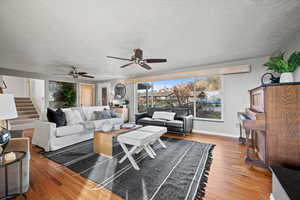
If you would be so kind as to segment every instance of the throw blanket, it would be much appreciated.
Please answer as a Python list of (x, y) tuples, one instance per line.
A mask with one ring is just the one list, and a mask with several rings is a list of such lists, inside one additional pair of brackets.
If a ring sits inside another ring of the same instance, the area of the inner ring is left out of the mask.
[(87, 132), (91, 131), (95, 131), (95, 127), (96, 128), (93, 122), (94, 121), (86, 121), (84, 122), (80, 122), (79, 124), (83, 125), (83, 126), (86, 131)]

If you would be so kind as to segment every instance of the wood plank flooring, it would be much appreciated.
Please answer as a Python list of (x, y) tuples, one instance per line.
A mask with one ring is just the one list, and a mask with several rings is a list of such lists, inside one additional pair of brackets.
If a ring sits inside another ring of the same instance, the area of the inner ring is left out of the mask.
[[(239, 145), (235, 139), (218, 136), (213, 136), (201, 134), (190, 134), (184, 137), (167, 134), (168, 137), (175, 137), (177, 138), (215, 144), (216, 146), (213, 152), (213, 160), (207, 185), (206, 190), (205, 200), (268, 200), (271, 190), (271, 174), (269, 171), (250, 167), (244, 164), (245, 146)], [(40, 149), (33, 146), (31, 151), (30, 188), (27, 194), (27, 199), (32, 200), (83, 200), (87, 199), (92, 200), (121, 200), (122, 198), (105, 189), (95, 190), (90, 189), (96, 184), (84, 178), (64, 167), (47, 159), (39, 154)], [(25, 135), (32, 135), (32, 131), (26, 131)]]

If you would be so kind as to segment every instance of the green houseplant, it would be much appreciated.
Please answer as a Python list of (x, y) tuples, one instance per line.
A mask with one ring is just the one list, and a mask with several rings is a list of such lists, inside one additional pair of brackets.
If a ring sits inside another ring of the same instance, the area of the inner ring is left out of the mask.
[(63, 101), (65, 102), (64, 107), (66, 107), (66, 108), (74, 106), (76, 102), (76, 91), (75, 87), (73, 83), (62, 82), (61, 84), (60, 82), (60, 88), (62, 89), (62, 93)]
[(291, 54), (289, 58), (287, 60), (283, 57), (285, 57), (285, 53), (281, 53), (280, 55), (271, 57), (264, 65), (265, 66), (266, 66), (268, 70), (273, 70), (274, 72), (281, 73), (280, 80), (280, 82), (293, 82), (293, 75), (292, 73), (299, 67), (300, 63), (300, 52), (295, 51), (295, 52)]

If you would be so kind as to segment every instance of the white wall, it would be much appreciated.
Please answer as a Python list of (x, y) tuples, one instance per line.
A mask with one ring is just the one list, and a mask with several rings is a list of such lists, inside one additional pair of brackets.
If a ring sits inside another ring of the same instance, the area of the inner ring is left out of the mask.
[(28, 80), (27, 78), (23, 78), (11, 76), (3, 76), (3, 80), (4, 80), (7, 86), (7, 89), (4, 90), (4, 93), (7, 93), (14, 94), (15, 97), (29, 97), (29, 93)]
[(30, 95), (34, 104), (35, 104), (39, 112), (42, 113), (45, 111), (45, 82), (44, 80), (32, 79), (30, 80), (31, 84), (31, 88)]
[[(282, 46), (281, 51), (283, 51), (287, 53), (287, 56), (291, 55), (294, 51), (300, 51), (300, 31), (299, 31), (291, 37), (290, 38), (286, 43)], [(296, 81), (300, 81), (300, 67), (298, 67), (298, 68), (294, 73), (295, 82)]]

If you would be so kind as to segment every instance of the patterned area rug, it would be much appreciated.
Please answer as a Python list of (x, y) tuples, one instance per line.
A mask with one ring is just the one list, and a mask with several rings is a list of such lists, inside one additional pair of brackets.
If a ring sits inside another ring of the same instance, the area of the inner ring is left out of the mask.
[(90, 190), (97, 190), (101, 188), (105, 188), (122, 197), (127, 200), (164, 200), (168, 199), (177, 200), (189, 200), (202, 199), (205, 193), (205, 188), (208, 177), (208, 173), (212, 160), (212, 151), (215, 145), (184, 140), (180, 140), (172, 138), (162, 138), (166, 145), (167, 149), (162, 148), (159, 143), (154, 144), (153, 148), (157, 154), (156, 159), (151, 159), (144, 151), (134, 156), (140, 168), (137, 172), (127, 160), (121, 164), (117, 163), (124, 154), (115, 142), (115, 149), (119, 149), (112, 159), (98, 155), (93, 152), (93, 141), (91, 140), (74, 145), (55, 151), (41, 153), (46, 157), (65, 166), (84, 177), (94, 182), (98, 185)]

